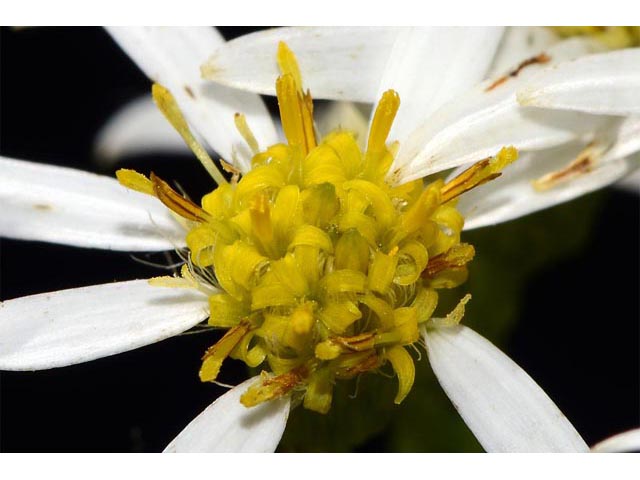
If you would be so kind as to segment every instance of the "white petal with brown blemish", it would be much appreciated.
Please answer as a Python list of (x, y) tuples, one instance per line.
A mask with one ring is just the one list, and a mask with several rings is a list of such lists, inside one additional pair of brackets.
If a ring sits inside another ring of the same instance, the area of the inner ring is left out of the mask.
[(184, 245), (184, 231), (160, 202), (154, 198), (127, 189), (119, 184), (116, 179), (73, 169), (35, 163), (0, 157), (0, 199), (4, 210), (0, 218), (0, 236), (24, 240), (43, 241), (81, 247), (128, 251), (150, 251), (171, 250)]
[(426, 176), (445, 169), (476, 161), (495, 154), (505, 145), (512, 145), (521, 150), (539, 150), (568, 142), (585, 133), (593, 131), (607, 121), (608, 117), (572, 112), (563, 112), (554, 110), (521, 108), (516, 99), (516, 90), (545, 65), (580, 56), (592, 50), (592, 42), (572, 39), (560, 43), (549, 49), (548, 56), (525, 59), (497, 78), (490, 79), (441, 107), (422, 125), (408, 136), (392, 167), (395, 179), (403, 182)]
[(492, 63), (488, 77), (496, 77), (516, 65), (524, 59), (532, 57), (544, 52), (547, 49), (560, 41), (559, 37), (549, 28), (533, 26), (526, 26), (522, 27), (508, 27), (506, 30)]
[(109, 27), (108, 31), (118, 43), (146, 74), (151, 79), (167, 88), (174, 96), (188, 121), (215, 151), (229, 162), (237, 161), (238, 167), (246, 172), (250, 167), (251, 153), (235, 126), (234, 115), (237, 111), (245, 116), (262, 149), (277, 142), (276, 132), (272, 121), (262, 100), (256, 95), (231, 89), (202, 80), (200, 76), (200, 66), (214, 50), (225, 43), (222, 36), (210, 27)]
[(485, 450), (489, 452), (587, 452), (588, 447), (572, 425), (542, 389), (514, 362), (486, 339), (467, 327), (460, 326), (423, 331), (430, 363), (442, 387), (463, 419)]
[(566, 62), (540, 72), (518, 91), (518, 100), (522, 105), (573, 110), (602, 114), (627, 115), (640, 113), (640, 48), (632, 48), (591, 55)]
[(149, 94), (135, 99), (127, 103), (114, 113), (101, 128), (95, 140), (95, 153), (98, 161), (104, 165), (113, 165), (127, 156), (155, 153), (182, 154), (192, 155), (183, 140), (159, 110)]
[(253, 33), (235, 39), (218, 48), (203, 66), (203, 76), (220, 84), (262, 94), (275, 95), (275, 81), (280, 73), (275, 60), (279, 41), (284, 41), (295, 54), (298, 61), (305, 89), (309, 89), (313, 97), (320, 99), (345, 100), (374, 103), (377, 99), (379, 83), (397, 34), (402, 29), (397, 27), (288, 27), (271, 29)]
[(146, 279), (57, 291), (0, 302), (0, 370), (39, 370), (75, 364), (127, 351), (160, 341), (183, 332), (206, 319), (208, 315), (208, 304), (207, 297), (195, 290), (166, 288), (151, 286)]
[[(539, 152), (524, 153), (514, 164), (505, 169), (501, 177), (485, 185), (480, 186), (462, 195), (457, 207), (465, 218), (465, 230), (497, 224), (563, 203), (616, 182), (638, 167), (638, 159), (628, 158), (609, 158), (597, 156), (597, 151), (591, 156), (585, 157), (579, 166), (575, 162), (588, 145), (583, 142), (573, 142), (565, 145)], [(557, 179), (546, 183), (544, 191), (535, 187), (533, 182), (552, 173)]]
[(255, 382), (261, 377), (256, 376), (235, 387), (220, 397), (195, 418), (165, 449), (165, 453), (196, 452), (207, 453), (222, 452), (251, 453), (274, 452), (283, 434), (289, 414), (290, 400), (288, 396), (261, 404), (255, 407), (247, 408), (240, 403), (240, 396)]

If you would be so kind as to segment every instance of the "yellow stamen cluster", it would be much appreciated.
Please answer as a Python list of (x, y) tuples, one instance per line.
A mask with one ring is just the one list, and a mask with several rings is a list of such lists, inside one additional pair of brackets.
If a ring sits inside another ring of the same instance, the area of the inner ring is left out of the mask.
[[(459, 242), (464, 219), (454, 207), (457, 195), (500, 174), (499, 170), (516, 158), (515, 148), (505, 148), (494, 158), (478, 163), (449, 183), (438, 180), (425, 187), (421, 179), (395, 187), (386, 181), (393, 157), (386, 140), (400, 103), (396, 91), (384, 92), (372, 121), (366, 150), (362, 153), (352, 132), (336, 130), (317, 142), (314, 129), (312, 96), (303, 92), (297, 65), (292, 53), (282, 44), (277, 55), (283, 74), (278, 80), (277, 91), (286, 144), (276, 144), (253, 156), (251, 170), (238, 180), (223, 184), (202, 198), (201, 207), (179, 195), (153, 173), (150, 179), (127, 169), (117, 173), (123, 185), (154, 196), (187, 221), (190, 229), (186, 238), (192, 270), (183, 273), (187, 284), (210, 277), (218, 292), (209, 296), (210, 326), (228, 329), (225, 335), (205, 353), (200, 374), (201, 381), (215, 381), (226, 357), (242, 360), (252, 368), (267, 364), (271, 372), (242, 395), (241, 402), (248, 407), (288, 394), (298, 395), (306, 408), (323, 413), (330, 409), (334, 382), (379, 369), (388, 363), (398, 376), (399, 387), (395, 402), (400, 404), (412, 387), (415, 372), (413, 359), (406, 348), (419, 341), (419, 325), (429, 322), (438, 302), (438, 289), (455, 287), (466, 280), (466, 265), (474, 256), (474, 247)], [(257, 145), (243, 117), (236, 117), (238, 127), (253, 148)], [(468, 297), (443, 322), (453, 325), (461, 320)]]

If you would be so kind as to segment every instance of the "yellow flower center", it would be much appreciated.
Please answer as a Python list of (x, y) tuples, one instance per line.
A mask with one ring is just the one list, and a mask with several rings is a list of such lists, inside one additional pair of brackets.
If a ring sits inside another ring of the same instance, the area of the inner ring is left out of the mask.
[[(223, 337), (204, 354), (200, 380), (215, 381), (226, 357), (242, 360), (250, 367), (267, 366), (270, 372), (241, 396), (241, 402), (248, 407), (288, 394), (298, 395), (306, 408), (326, 414), (331, 405), (334, 382), (384, 368), (388, 362), (397, 375), (399, 387), (395, 402), (400, 403), (413, 387), (414, 362), (407, 348), (419, 341), (419, 327), (429, 322), (438, 302), (438, 289), (455, 287), (467, 279), (466, 264), (475, 256), (473, 247), (459, 241), (464, 219), (455, 208), (456, 198), (465, 191), (498, 176), (500, 170), (518, 156), (514, 148), (505, 148), (494, 158), (481, 161), (446, 185), (441, 179), (425, 186), (421, 179), (395, 187), (385, 180), (394, 157), (386, 139), (400, 104), (399, 95), (391, 89), (383, 94), (372, 121), (366, 149), (361, 151), (353, 133), (338, 129), (317, 142), (313, 122), (313, 106), (310, 94), (303, 91), (295, 56), (281, 43), (277, 57), (283, 74), (277, 81), (277, 94), (286, 144), (276, 144), (254, 155), (251, 170), (238, 180), (239, 174), (202, 198), (201, 207), (184, 198), (152, 174), (150, 179), (130, 170), (120, 170), (117, 177), (126, 186), (158, 197), (166, 206), (186, 220), (190, 267), (182, 271), (191, 286), (206, 281), (220, 290), (209, 297), (210, 312), (209, 325), (229, 329)], [(154, 98), (189, 143), (194, 141), (168, 90), (154, 85)], [(236, 116), (236, 125), (254, 151), (259, 150), (243, 116)], [(442, 323), (458, 323), (463, 315), (465, 299)], [(195, 153), (202, 156), (201, 146)]]

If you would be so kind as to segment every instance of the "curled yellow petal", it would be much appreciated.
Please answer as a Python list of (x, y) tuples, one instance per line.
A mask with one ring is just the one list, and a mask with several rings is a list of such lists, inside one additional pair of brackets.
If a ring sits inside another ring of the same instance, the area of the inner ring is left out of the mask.
[(385, 356), (391, 363), (394, 370), (397, 375), (399, 384), (397, 394), (394, 400), (394, 403), (399, 404), (404, 400), (412, 388), (415, 378), (415, 366), (412, 358), (403, 346), (395, 346), (385, 351)]
[(208, 349), (203, 357), (203, 363), (199, 372), (200, 380), (204, 382), (210, 382), (216, 379), (224, 360), (231, 352), (241, 340), (245, 334), (249, 331), (250, 326), (246, 321), (229, 330), (215, 345)]

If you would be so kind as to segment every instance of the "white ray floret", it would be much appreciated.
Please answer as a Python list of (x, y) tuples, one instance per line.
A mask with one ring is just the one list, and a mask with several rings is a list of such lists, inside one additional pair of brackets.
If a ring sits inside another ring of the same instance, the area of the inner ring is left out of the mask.
[(546, 27), (528, 26), (524, 27), (507, 27), (489, 72), (489, 77), (495, 77), (501, 74), (516, 65), (523, 60), (539, 54), (560, 41), (559, 37), (555, 33)]
[[(496, 224), (520, 217), (573, 199), (622, 179), (629, 178), (632, 186), (633, 179), (629, 174), (640, 167), (640, 159), (637, 154), (640, 149), (640, 118), (634, 116), (612, 122), (611, 127), (584, 141), (576, 141), (554, 148), (537, 152), (525, 152), (515, 163), (505, 170), (499, 180), (476, 188), (461, 197), (457, 207), (465, 217), (465, 230)], [(581, 157), (587, 162), (581, 170), (560, 180), (549, 188), (542, 190), (536, 187), (534, 182), (551, 173), (569, 169), (572, 163)], [(462, 167), (451, 174), (451, 178), (462, 171)], [(637, 184), (631, 189), (637, 192)]]
[(177, 246), (184, 245), (184, 231), (162, 204), (155, 199), (127, 189), (120, 185), (116, 179), (74, 169), (41, 164), (0, 157), (0, 198), (4, 210), (0, 218), (0, 235), (8, 238), (43, 241), (88, 248), (130, 251), (149, 251), (172, 250)]
[(208, 315), (207, 296), (192, 289), (170, 289), (150, 285), (147, 280), (137, 280), (51, 292), (0, 302), (0, 370), (39, 370), (75, 364), (127, 351), (160, 341), (185, 331), (206, 319)]
[(220, 397), (195, 418), (165, 449), (165, 453), (195, 452), (208, 453), (222, 452), (255, 453), (274, 452), (284, 432), (290, 409), (290, 399), (286, 397), (267, 402), (252, 408), (247, 408), (240, 403), (240, 397), (254, 383), (259, 380), (261, 376), (256, 376), (235, 387)]
[(257, 95), (230, 89), (203, 81), (200, 77), (200, 66), (213, 51), (225, 42), (222, 36), (212, 28), (206, 27), (189, 28), (185, 27), (111, 27), (107, 30), (151, 80), (166, 87), (178, 102), (186, 118), (212, 148), (228, 162), (237, 162), (237, 167), (245, 171), (249, 170), (251, 153), (235, 127), (234, 114), (241, 111), (246, 117), (249, 125), (262, 148), (275, 143), (277, 139), (275, 128), (263, 102)]
[(372, 103), (376, 103), (380, 79), (400, 27), (290, 27), (261, 31), (243, 36), (228, 42), (209, 57), (202, 69), (204, 78), (232, 87), (263, 94), (275, 95), (275, 82), (280, 73), (274, 58), (278, 42), (284, 41), (296, 55), (305, 84), (315, 97), (336, 100), (347, 100)]
[[(404, 139), (421, 124), (438, 108), (484, 79), (493, 59), (504, 30), (500, 27), (416, 27), (400, 29), (379, 84), (378, 99), (387, 89), (393, 89), (399, 93), (401, 100), (401, 105), (390, 134), (391, 139)], [(399, 155), (402, 155), (402, 145)]]
[(465, 422), (487, 452), (587, 452), (588, 447), (572, 425), (542, 389), (513, 361), (487, 340), (467, 327), (459, 326), (429, 330), (424, 333), (430, 363), (441, 385)]
[(527, 83), (528, 79), (547, 64), (555, 65), (563, 61), (584, 55), (592, 50), (594, 43), (580, 39), (573, 39), (559, 43), (547, 51), (544, 64), (533, 63), (526, 66), (514, 65), (507, 71), (478, 85), (439, 108), (424, 123), (420, 125), (405, 139), (400, 139), (402, 147), (392, 167), (400, 170), (398, 177), (406, 181), (426, 176), (448, 168), (466, 164), (492, 155), (504, 145), (512, 145), (521, 150), (540, 150), (568, 142), (599, 127), (609, 119), (608, 117), (541, 109), (524, 109), (518, 103), (515, 95), (518, 88)]
[(632, 48), (591, 55), (547, 69), (534, 78), (518, 92), (518, 99), (521, 105), (574, 110), (600, 114), (627, 115), (640, 113), (640, 53), (640, 48)]
[(598, 453), (635, 452), (640, 451), (640, 428), (621, 433), (608, 438), (598, 443), (592, 447), (591, 451)]
[(95, 140), (95, 154), (100, 164), (109, 165), (115, 164), (124, 157), (131, 155), (141, 155), (161, 152), (175, 154), (191, 154), (180, 135), (174, 130), (148, 94), (131, 101), (115, 112), (101, 128)]
[[(400, 149), (392, 169), (394, 181), (404, 182), (493, 155), (504, 145), (513, 145), (519, 149), (541, 149), (567, 142), (600, 125), (602, 118), (571, 112), (546, 111), (521, 108), (516, 99), (516, 90), (543, 65), (530, 64), (495, 88), (489, 90), (490, 80), (469, 91), (450, 98), (451, 94), (464, 91), (465, 82), (475, 79), (469, 86), (483, 77), (489, 65), (481, 59), (477, 68), (474, 62), (481, 53), (465, 46), (466, 38), (473, 35), (490, 51), (495, 49), (500, 30), (466, 28), (433, 30), (448, 33), (451, 41), (438, 45), (441, 50), (455, 55), (460, 68), (452, 92), (445, 88), (439, 93), (419, 93), (416, 99), (423, 104), (414, 112), (431, 111), (430, 102), (440, 107), (417, 123), (414, 118), (413, 130), (400, 139)], [(430, 37), (429, 29), (402, 30), (355, 28), (322, 29), (284, 28), (248, 35), (221, 46), (203, 68), (206, 77), (214, 81), (261, 93), (274, 94), (273, 82), (277, 74), (277, 66), (272, 59), (279, 41), (286, 41), (297, 56), (303, 76), (315, 98), (343, 99), (372, 102), (379, 96), (380, 78), (397, 79), (400, 88), (412, 86), (418, 78), (434, 77), (430, 85), (439, 90), (437, 75), (444, 76), (452, 63), (443, 62), (438, 50), (429, 49), (419, 41), (410, 58), (415, 59), (426, 51), (430, 55), (423, 55), (422, 62), (404, 61), (402, 56), (396, 55), (381, 66), (377, 56), (387, 58), (395, 48), (400, 50), (406, 39)], [(591, 40), (573, 39), (554, 46), (548, 63), (553, 64), (589, 53), (596, 48)], [(368, 89), (372, 72), (377, 75), (375, 94), (361, 92)], [(441, 65), (439, 72), (427, 72), (423, 65)], [(262, 64), (259, 68), (247, 58), (265, 62), (269, 59), (271, 67)], [(344, 49), (337, 49), (338, 42), (346, 41)], [(263, 68), (270, 71), (261, 77), (259, 71)], [(409, 99), (405, 102), (400, 91), (402, 104), (412, 105)], [(389, 47), (389, 37), (394, 39)]]

